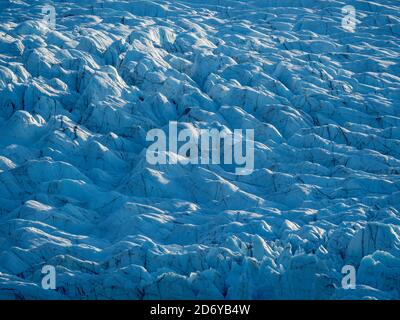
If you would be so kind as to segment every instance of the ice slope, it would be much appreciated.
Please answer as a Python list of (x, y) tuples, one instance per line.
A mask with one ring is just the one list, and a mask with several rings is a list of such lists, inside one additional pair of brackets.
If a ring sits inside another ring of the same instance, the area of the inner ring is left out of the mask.
[[(295, 0), (87, 1), (1, 1), (0, 11), (0, 298), (13, 299), (278, 299), (400, 299), (400, 2), (395, 0), (327, 0)], [(150, 165), (145, 161), (146, 133), (153, 128), (166, 128), (172, 119), (189, 128), (255, 128), (255, 172), (249, 176), (236, 176), (228, 165)], [(41, 267), (54, 264), (57, 272), (57, 289), (53, 291), (41, 288)], [(356, 8), (358, 22), (354, 33), (342, 30), (342, 9), (346, 4)], [(357, 271), (356, 290), (344, 290), (341, 285), (343, 265), (353, 265)], [(41, 9), (46, 2), (56, 9), (56, 30), (47, 30)]]

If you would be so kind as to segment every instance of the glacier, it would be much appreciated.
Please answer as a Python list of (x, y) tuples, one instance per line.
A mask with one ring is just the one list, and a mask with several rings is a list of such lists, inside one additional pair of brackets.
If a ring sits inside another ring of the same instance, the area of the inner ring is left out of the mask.
[[(74, 0), (0, 0), (0, 299), (400, 299), (400, 2), (396, 0), (175, 0), (99, 0), (86, 2)], [(183, 129), (255, 129), (255, 168), (252, 174), (239, 176), (230, 165), (171, 165), (149, 164), (146, 160), (146, 132), (157, 127), (168, 131), (169, 121), (177, 121)], [(41, 284), (44, 265), (55, 266), (57, 283), (56, 290), (45, 290)], [(348, 264), (356, 270), (355, 289), (342, 287), (342, 268)], [(355, 7), (354, 31), (343, 28), (343, 6)], [(54, 8), (55, 27), (50, 29), (46, 9)]]

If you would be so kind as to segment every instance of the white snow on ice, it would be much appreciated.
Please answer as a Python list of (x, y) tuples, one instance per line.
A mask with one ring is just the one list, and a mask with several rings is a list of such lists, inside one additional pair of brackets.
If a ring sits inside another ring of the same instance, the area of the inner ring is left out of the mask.
[[(338, 299), (351, 298), (400, 299), (400, 2), (395, 0), (296, 0), (78, 1), (0, 0), (0, 298), (17, 299), (57, 298), (74, 299)], [(151, 165), (146, 162), (146, 133), (153, 128), (168, 128), (168, 121), (179, 121), (181, 128), (251, 128), (255, 129), (255, 171), (249, 176), (236, 176), (231, 165)], [(354, 5), (358, 21), (355, 32), (346, 32), (341, 26), (343, 6)], [(56, 265), (57, 291), (41, 289), (43, 265)], [(353, 265), (357, 270), (356, 290), (344, 290), (341, 285), (343, 265)], [(47, 30), (41, 9), (46, 2), (56, 9), (56, 30)]]

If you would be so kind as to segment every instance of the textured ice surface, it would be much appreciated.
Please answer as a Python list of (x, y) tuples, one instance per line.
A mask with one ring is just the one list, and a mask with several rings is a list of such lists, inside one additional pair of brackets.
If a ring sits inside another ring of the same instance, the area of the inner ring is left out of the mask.
[[(56, 30), (48, 30), (42, 19), (43, 1), (0, 0), (0, 298), (133, 299), (284, 299), (400, 298), (400, 2), (395, 0), (366, 1), (268, 0), (239, 1), (229, 0), (147, 1), (47, 1), (56, 9)], [(171, 120), (191, 128), (253, 128), (255, 132), (255, 171), (249, 176), (236, 176), (232, 167), (221, 165), (151, 165), (146, 162), (146, 132), (153, 128), (166, 128)], [(55, 265), (57, 273), (57, 291), (45, 290), (41, 286), (43, 265)], [(358, 21), (355, 32), (346, 32), (341, 25), (344, 5), (354, 5)], [(343, 265), (353, 265), (357, 271), (356, 289), (344, 290), (341, 285)]]

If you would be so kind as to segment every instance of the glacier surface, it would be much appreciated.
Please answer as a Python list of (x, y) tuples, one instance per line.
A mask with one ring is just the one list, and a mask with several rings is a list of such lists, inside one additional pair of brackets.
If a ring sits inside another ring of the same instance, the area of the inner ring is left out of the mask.
[[(400, 2), (395, 0), (287, 0), (87, 1), (0, 0), (0, 299), (400, 299)], [(255, 129), (255, 170), (251, 175), (237, 176), (230, 165), (150, 165), (146, 160), (146, 133), (153, 128), (167, 128), (170, 120), (195, 131), (204, 128)], [(41, 285), (43, 265), (56, 266), (57, 290), (45, 290)], [(342, 28), (343, 6), (354, 5), (357, 20), (354, 32)], [(356, 269), (356, 288), (346, 290), (341, 283), (345, 264)], [(50, 28), (42, 8), (47, 4), (54, 7), (56, 28)]]

